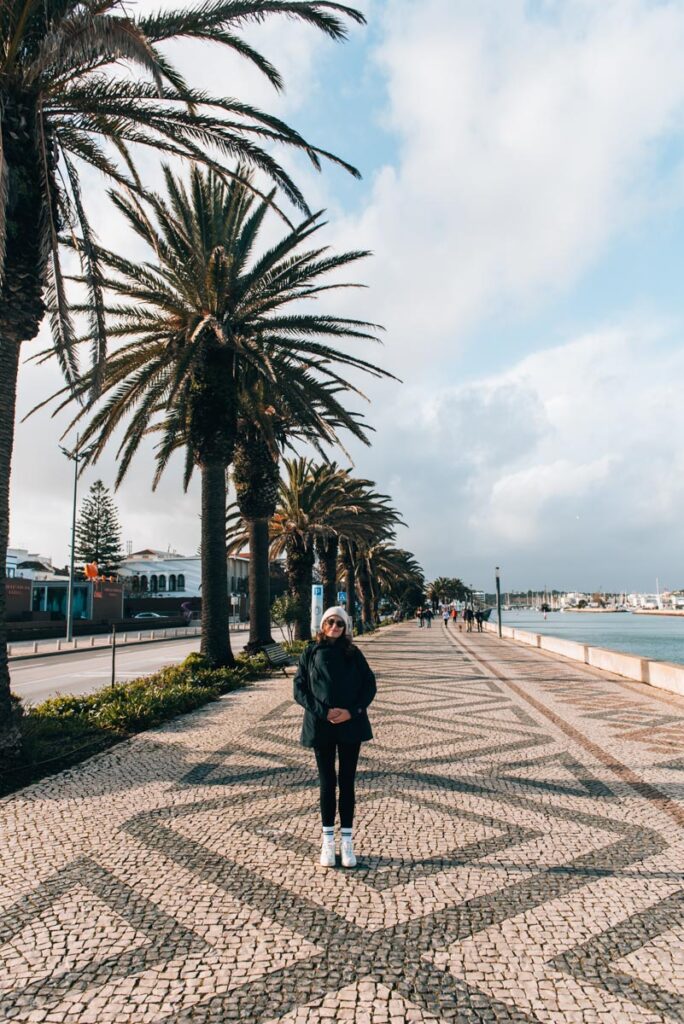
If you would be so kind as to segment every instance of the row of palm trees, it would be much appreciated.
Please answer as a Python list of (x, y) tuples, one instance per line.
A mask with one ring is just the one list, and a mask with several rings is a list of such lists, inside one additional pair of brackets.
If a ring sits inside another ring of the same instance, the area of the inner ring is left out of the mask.
[[(165, 53), (165, 44), (189, 38), (228, 47), (258, 68), (277, 89), (283, 87), (279, 73), (240, 33), (247, 23), (285, 14), (342, 40), (349, 22), (363, 23), (361, 12), (332, 0), (204, 0), (182, 9), (136, 17), (118, 0), (5, 0), (0, 6), (0, 760), (15, 753), (20, 738), (10, 699), (5, 617), (5, 557), (9, 536), (9, 492), (19, 358), (22, 344), (34, 338), (47, 314), (53, 339), (47, 355), (59, 359), (70, 396), (84, 404), (75, 418), (88, 417), (87, 432), (100, 451), (117, 425), (126, 422), (119, 477), (123, 476), (143, 436), (156, 433), (159, 475), (177, 447), (186, 450), (186, 482), (196, 466), (202, 475), (202, 542), (206, 562), (225, 566), (225, 469), (235, 457), (240, 418), (255, 422), (270, 452), (294, 430), (333, 443), (342, 427), (366, 440), (359, 418), (344, 410), (338, 396), (355, 389), (338, 375), (341, 366), (383, 374), (362, 359), (329, 352), (329, 339), (367, 341), (376, 336), (373, 326), (337, 318), (282, 313), (284, 305), (321, 292), (320, 277), (361, 257), (361, 252), (336, 258), (309, 241), (321, 227), (320, 216), (311, 216), (304, 196), (273, 153), (276, 143), (303, 151), (317, 169), (324, 157), (359, 175), (351, 165), (316, 147), (279, 119), (241, 101), (196, 91)], [(79, 178), (84, 167), (96, 168), (116, 190), (115, 204), (150, 248), (150, 260), (140, 267), (97, 243)], [(215, 662), (230, 658), (221, 618), (224, 583), (219, 568), (203, 581), (207, 621), (207, 649)], [(306, 219), (258, 259), (249, 259), (267, 210), (278, 210), (283, 197)], [(139, 158), (142, 151), (196, 164), (188, 184), (166, 171), (166, 196), (156, 196), (141, 179)], [(70, 299), (72, 284), (61, 266), (65, 248), (79, 257), (78, 292), (86, 298), (75, 305)], [(77, 357), (84, 343), (91, 350), (90, 369), (83, 370)], [(122, 345), (107, 358), (107, 337)], [(104, 394), (104, 405), (92, 417), (93, 403)], [(275, 191), (261, 189), (261, 179), (271, 180)]]
[(381, 594), (399, 603), (408, 588), (423, 589), (423, 572), (411, 553), (393, 546), (396, 526), (403, 521), (391, 505), (389, 496), (376, 492), (373, 481), (353, 477), (350, 470), (341, 468), (334, 462), (319, 462), (302, 457), (283, 460), (283, 474), (269, 494), (269, 508), (260, 507), (261, 517), (257, 518), (246, 490), (237, 483), (237, 501), (227, 512), (229, 551), (234, 554), (250, 548), (250, 649), (258, 649), (270, 641), (269, 559), (285, 556), (289, 592), (297, 610), (294, 634), (296, 639), (310, 638), (312, 575), (317, 560), (325, 607), (335, 606), (340, 582), (347, 596), (347, 609), (353, 620), (357, 618), (357, 595), (360, 603), (358, 616), (366, 629), (377, 623)]

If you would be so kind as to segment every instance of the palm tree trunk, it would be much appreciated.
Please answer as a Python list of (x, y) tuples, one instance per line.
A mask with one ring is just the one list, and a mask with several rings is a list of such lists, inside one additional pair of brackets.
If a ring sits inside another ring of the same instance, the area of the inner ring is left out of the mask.
[(9, 489), (14, 433), (17, 381), (20, 345), (2, 335), (0, 339), (0, 393), (2, 397), (0, 404), (0, 764), (10, 761), (17, 755), (21, 743), (18, 722), (13, 714), (10, 693), (10, 682), (7, 655), (6, 600), (5, 582), (6, 578), (6, 556), (9, 539)]
[(362, 621), (364, 629), (373, 625), (373, 598), (369, 573), (365, 558), (360, 558), (358, 562), (357, 571), (358, 580), (362, 599)]
[(201, 554), (202, 606), (201, 629), (201, 652), (213, 667), (233, 666), (235, 662), (231, 649), (229, 633), (229, 603), (225, 521), (226, 515), (226, 471), (223, 462), (212, 461), (201, 465)]
[(375, 579), (372, 576), (370, 582), (371, 586), (373, 623), (377, 625), (380, 621), (379, 611), (380, 589)]
[(246, 649), (249, 653), (255, 653), (267, 644), (272, 643), (271, 626), (269, 522), (275, 511), (278, 496), (279, 478), (279, 461), (258, 425), (240, 420), (233, 461), (233, 476), (238, 506), (247, 527), (250, 557), (249, 569), (250, 636)]
[(337, 605), (337, 572), (339, 541), (338, 536), (330, 536), (317, 540), (317, 550), (321, 580), (323, 587), (323, 597), (324, 609)]
[(341, 558), (344, 570), (344, 580), (347, 597), (347, 612), (353, 623), (356, 615), (356, 583), (355, 564), (352, 552), (348, 541), (342, 541), (342, 549)]
[(250, 653), (254, 653), (273, 641), (271, 634), (269, 524), (268, 518), (247, 519), (247, 528), (250, 560), (248, 573), (249, 595), (250, 635), (248, 644), (245, 649)]
[(0, 295), (0, 760), (10, 758), (18, 752), (20, 740), (18, 726), (13, 716), (6, 648), (6, 555), (9, 539), (9, 494), (20, 345), (37, 335), (45, 310), (42, 294), (46, 267), (46, 257), (42, 244), (45, 209), (37, 141), (35, 101), (30, 100), (18, 101), (16, 96), (4, 92), (1, 124), (3, 153), (7, 169), (6, 240), (4, 264), (2, 268)]
[(294, 640), (307, 640), (311, 639), (310, 623), (311, 619), (311, 592), (313, 575), (314, 555), (313, 548), (303, 542), (294, 539), (288, 543), (287, 554), (287, 571), (289, 591), (296, 601), (298, 606), (298, 615), (294, 629)]

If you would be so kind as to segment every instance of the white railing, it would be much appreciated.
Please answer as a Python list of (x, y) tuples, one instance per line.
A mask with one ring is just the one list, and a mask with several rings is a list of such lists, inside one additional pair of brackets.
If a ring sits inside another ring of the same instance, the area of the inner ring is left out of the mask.
[[(36, 641), (21, 641), (8, 644), (8, 657), (15, 657), (112, 647), (112, 633), (101, 634), (76, 637), (70, 642), (62, 638), (53, 638)], [(199, 624), (193, 626), (158, 628), (116, 633), (116, 647), (130, 646), (151, 641), (188, 638), (198, 636), (201, 630)], [(239, 630), (240, 625), (231, 625), (231, 631)]]

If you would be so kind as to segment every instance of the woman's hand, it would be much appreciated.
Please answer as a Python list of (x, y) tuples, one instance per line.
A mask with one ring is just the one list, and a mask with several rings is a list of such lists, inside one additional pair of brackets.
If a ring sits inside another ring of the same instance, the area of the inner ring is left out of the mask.
[(351, 719), (351, 714), (348, 710), (339, 708), (331, 708), (327, 715), (327, 720), (332, 724), (341, 724)]

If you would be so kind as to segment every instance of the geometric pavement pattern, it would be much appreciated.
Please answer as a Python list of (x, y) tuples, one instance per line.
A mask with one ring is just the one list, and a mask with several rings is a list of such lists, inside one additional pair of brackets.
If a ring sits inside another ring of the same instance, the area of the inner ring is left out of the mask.
[(436, 624), (429, 631), (407, 622), (360, 642), (378, 678), (378, 695), (370, 712), (376, 740), (363, 746), (357, 779), (356, 870), (324, 870), (316, 866), (320, 832), (313, 756), (297, 743), (302, 711), (291, 699), (291, 680), (266, 680), (0, 801), (0, 1020), (63, 1022), (253, 1022), (395, 1024), (403, 1022), (558, 1022), (650, 1024), (684, 1020), (684, 788), (684, 700), (482, 634), (467, 634)]

